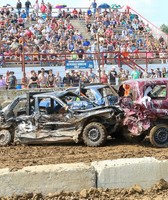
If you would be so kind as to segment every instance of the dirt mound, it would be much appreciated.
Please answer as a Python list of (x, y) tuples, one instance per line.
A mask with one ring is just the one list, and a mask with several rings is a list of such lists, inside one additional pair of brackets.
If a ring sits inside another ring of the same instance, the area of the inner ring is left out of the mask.
[(44, 196), (41, 194), (36, 194), (30, 193), (22, 195), (14, 195), (10, 197), (1, 197), (0, 199), (7, 200), (25, 200), (29, 199), (36, 200), (43, 200), (41, 199), (50, 200), (87, 200), (136, 200), (140, 199), (147, 200), (162, 200), (160, 199), (167, 200), (168, 198), (168, 184), (165, 180), (161, 179), (158, 183), (155, 184), (152, 188), (147, 190), (143, 190), (140, 185), (135, 185), (132, 187), (128, 189), (108, 189), (104, 190), (101, 188), (95, 189), (97, 188), (90, 188), (89, 190), (83, 189), (81, 192), (77, 193), (71, 193), (73, 192), (67, 193), (63, 192), (51, 194), (46, 195), (48, 196)]

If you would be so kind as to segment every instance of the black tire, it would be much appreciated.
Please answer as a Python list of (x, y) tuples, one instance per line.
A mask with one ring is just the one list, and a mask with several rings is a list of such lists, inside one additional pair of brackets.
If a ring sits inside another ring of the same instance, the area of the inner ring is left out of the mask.
[(4, 129), (5, 130), (1, 130), (0, 133), (0, 145), (1, 147), (4, 146), (8, 146), (6, 145), (10, 144), (12, 138), (10, 132), (9, 131)]
[(87, 146), (93, 147), (97, 147), (102, 146), (104, 145), (107, 139), (107, 134), (106, 129), (101, 123), (93, 122), (92, 122), (87, 125), (86, 126), (83, 131), (82, 137), (84, 142)]
[(168, 147), (168, 126), (163, 124), (161, 125), (157, 125), (153, 127), (150, 131), (149, 137), (150, 139), (151, 144), (156, 147)]

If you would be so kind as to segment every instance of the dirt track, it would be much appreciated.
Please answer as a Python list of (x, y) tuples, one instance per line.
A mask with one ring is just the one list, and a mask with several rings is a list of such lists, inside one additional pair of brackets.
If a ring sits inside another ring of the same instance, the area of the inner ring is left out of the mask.
[[(113, 159), (122, 158), (131, 158), (150, 157), (154, 157), (158, 159), (168, 159), (167, 148), (155, 148), (151, 145), (147, 139), (140, 144), (132, 144), (124, 142), (120, 142), (115, 140), (108, 141), (106, 147), (93, 148), (87, 147), (82, 144), (66, 144), (38, 146), (12, 146), (0, 148), (0, 168), (9, 167), (13, 171), (17, 170), (25, 166), (42, 165), (62, 163), (85, 162), (89, 162), (99, 160)], [(69, 200), (85, 200), (83, 199), (92, 200), (109, 200), (107, 199), (116, 200), (133, 200), (137, 199), (150, 200), (168, 200), (168, 183), (163, 181), (158, 183), (157, 183), (151, 188), (149, 190), (143, 191), (140, 186), (136, 186), (129, 189), (104, 190), (98, 189), (92, 189), (88, 191), (84, 190), (79, 193), (61, 193), (51, 194), (48, 196), (42, 196), (42, 194), (25, 194), (20, 196), (16, 195), (9, 198), (0, 197), (0, 199), (16, 199), (25, 200), (29, 199), (36, 200), (40, 199)]]
[(168, 159), (167, 148), (154, 148), (147, 139), (140, 144), (132, 144), (124, 142), (120, 142), (115, 140), (108, 141), (105, 147), (93, 148), (84, 146), (83, 144), (62, 144), (39, 146), (12, 146), (0, 148), (0, 168), (8, 167), (12, 170), (16, 170), (25, 166), (42, 165), (53, 164), (64, 163), (87, 162), (110, 159), (125, 158), (131, 158), (150, 157), (154, 157), (158, 159)]

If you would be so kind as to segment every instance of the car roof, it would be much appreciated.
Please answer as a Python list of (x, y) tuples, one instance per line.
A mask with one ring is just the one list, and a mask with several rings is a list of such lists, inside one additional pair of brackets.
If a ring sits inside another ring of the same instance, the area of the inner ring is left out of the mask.
[(122, 82), (121, 84), (125, 84), (140, 83), (145, 83), (150, 82), (157, 83), (161, 82), (159, 83), (167, 83), (168, 82), (168, 78), (142, 78), (140, 79), (133, 79), (127, 80)]
[(70, 95), (79, 96), (73, 92), (69, 91), (53, 91), (55, 92), (43, 93), (39, 94), (35, 94), (33, 97), (37, 98), (35, 97), (53, 97), (51, 96), (59, 98), (66, 95)]
[[(81, 85), (81, 89), (99, 89), (106, 88), (110, 88), (114, 94), (114, 95), (118, 96), (116, 89), (112, 86), (108, 84), (98, 83), (91, 83), (87, 84), (83, 84)], [(67, 91), (75, 91), (75, 92), (79, 90), (79, 87), (70, 87), (65, 90)]]

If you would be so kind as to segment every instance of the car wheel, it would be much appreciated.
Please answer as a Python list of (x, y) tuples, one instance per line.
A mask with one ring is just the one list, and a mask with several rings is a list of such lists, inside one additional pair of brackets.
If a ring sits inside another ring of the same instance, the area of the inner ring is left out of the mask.
[(86, 126), (83, 131), (83, 138), (82, 136), (84, 143), (88, 146), (96, 147), (100, 146), (103, 146), (105, 144), (107, 137), (107, 135), (105, 127), (100, 123), (94, 122), (92, 122), (87, 125)]
[(11, 135), (9, 131), (7, 130), (1, 130), (0, 133), (0, 146), (7, 146), (11, 141)]
[(164, 125), (157, 125), (152, 128), (150, 132), (150, 141), (153, 146), (160, 147), (168, 147), (168, 126), (163, 124)]

